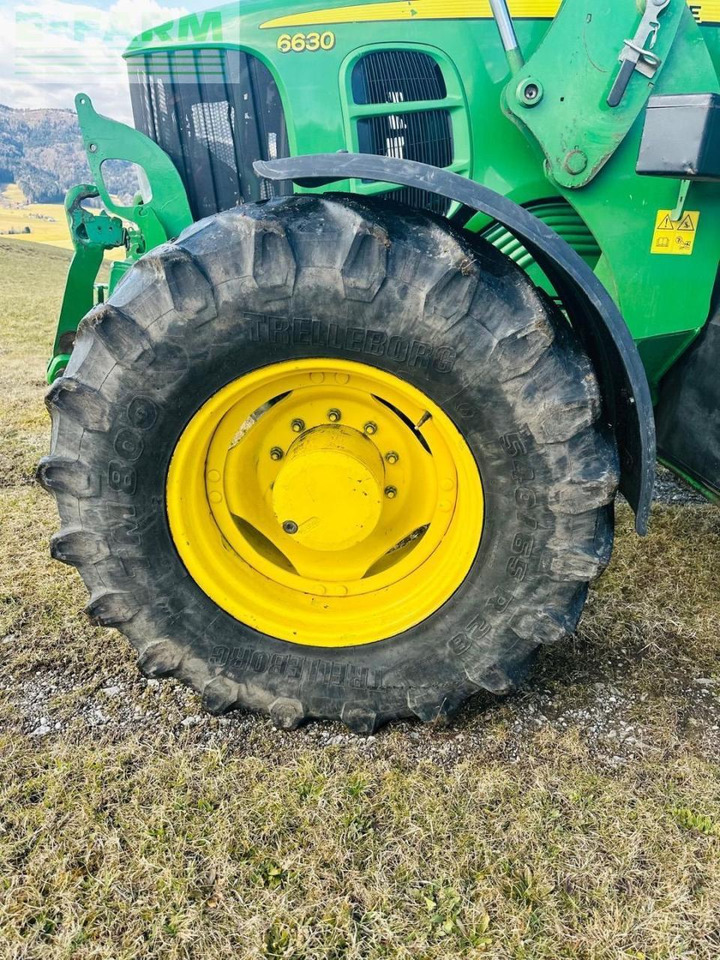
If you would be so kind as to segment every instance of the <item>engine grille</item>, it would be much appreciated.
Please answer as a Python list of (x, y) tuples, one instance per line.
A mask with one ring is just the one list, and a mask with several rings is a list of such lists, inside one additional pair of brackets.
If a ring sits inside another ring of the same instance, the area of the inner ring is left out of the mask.
[[(294, 192), (290, 183), (265, 181), (255, 175), (252, 162), (290, 156), (288, 134), (279, 90), (268, 68), (256, 58), (239, 50), (182, 49), (139, 55), (129, 60), (132, 104), (136, 127), (156, 142), (172, 158), (184, 182), (194, 217), (200, 219), (245, 202), (262, 200)], [(430, 55), (414, 50), (385, 50), (368, 53), (356, 62), (351, 78), (353, 97), (358, 106), (417, 103), (419, 108), (391, 114), (366, 116), (356, 119), (360, 152), (418, 161), (440, 167), (451, 166), (454, 156), (452, 112), (447, 107), (447, 86), (440, 64)], [(450, 211), (450, 201), (420, 189), (400, 188), (388, 192), (394, 200), (444, 215)]]
[[(452, 119), (449, 109), (422, 108), (408, 112), (359, 118), (357, 122), (359, 152), (422, 162), (442, 168), (452, 165), (454, 154)], [(391, 50), (366, 54), (355, 65), (352, 76), (353, 99), (358, 105), (443, 101), (447, 96), (447, 86), (440, 66), (430, 55), (417, 51)], [(391, 191), (390, 196), (397, 201), (445, 215), (450, 210), (450, 202), (434, 194), (414, 188), (402, 188)]]
[(372, 104), (441, 100), (447, 96), (446, 84), (439, 64), (429, 55), (415, 51), (394, 50), (370, 53), (362, 57), (354, 67), (352, 77), (353, 102), (361, 105)]
[(194, 217), (199, 219), (248, 201), (265, 199), (292, 191), (291, 185), (260, 180), (253, 171), (252, 162), (289, 156), (287, 131), (279, 91), (269, 70), (256, 58), (236, 50), (177, 50), (166, 53), (153, 53), (130, 60), (132, 105), (136, 127), (158, 143), (172, 158), (184, 182)]

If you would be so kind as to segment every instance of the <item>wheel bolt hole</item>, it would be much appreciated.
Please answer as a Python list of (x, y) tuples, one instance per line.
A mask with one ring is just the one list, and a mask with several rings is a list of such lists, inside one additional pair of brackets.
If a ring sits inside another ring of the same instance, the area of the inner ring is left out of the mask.
[(378, 425), (374, 422), (370, 421), (365, 424), (364, 428), (364, 432), (368, 435), (372, 435), (376, 434), (378, 430)]
[(298, 527), (297, 523), (291, 520), (286, 520), (288, 521), (283, 522), (282, 527), (284, 532), (289, 535), (295, 535), (298, 531)]
[(270, 456), (271, 460), (275, 461), (279, 461), (283, 458), (284, 454), (283, 450), (279, 447), (273, 447), (270, 452)]
[(336, 423), (340, 421), (342, 417), (340, 409), (333, 408), (328, 411), (327, 416), (328, 420), (333, 423)]
[(392, 465), (396, 464), (399, 460), (399, 455), (396, 451), (391, 451), (386, 454), (385, 458), (387, 463)]
[(304, 431), (305, 427), (305, 422), (299, 418), (295, 418), (291, 423), (291, 427), (292, 431), (296, 433), (300, 433)]
[(397, 488), (393, 486), (387, 486), (385, 489), (385, 496), (389, 499), (395, 499), (397, 496)]

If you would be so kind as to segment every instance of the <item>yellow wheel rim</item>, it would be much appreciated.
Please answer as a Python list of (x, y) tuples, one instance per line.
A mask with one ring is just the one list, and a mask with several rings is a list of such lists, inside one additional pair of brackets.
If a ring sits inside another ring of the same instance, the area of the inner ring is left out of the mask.
[(365, 644), (385, 639), (415, 626), (440, 608), (464, 581), (476, 555), (482, 531), (484, 506), (482, 485), (476, 463), (463, 437), (442, 409), (412, 385), (379, 369), (350, 361), (316, 359), (291, 361), (266, 366), (234, 381), (210, 398), (192, 418), (179, 440), (171, 461), (167, 482), (167, 508), (172, 538), (187, 569), (200, 588), (232, 617), (265, 634), (300, 644), (335, 647)]

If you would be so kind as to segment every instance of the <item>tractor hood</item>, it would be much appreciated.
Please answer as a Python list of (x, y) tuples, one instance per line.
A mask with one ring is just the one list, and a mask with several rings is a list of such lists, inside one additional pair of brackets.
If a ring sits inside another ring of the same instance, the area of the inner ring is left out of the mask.
[[(125, 53), (126, 57), (168, 48), (204, 46), (256, 46), (250, 31), (302, 30), (352, 24), (421, 23), (425, 21), (492, 20), (492, 13), (489, 0), (414, 0), (390, 0), (364, 3), (320, 0), (307, 0), (289, 5), (286, 0), (242, 0), (194, 14), (189, 14), (144, 31), (133, 39)], [(532, 0), (509, 5), (524, 19), (549, 20), (555, 16), (562, 0)]]

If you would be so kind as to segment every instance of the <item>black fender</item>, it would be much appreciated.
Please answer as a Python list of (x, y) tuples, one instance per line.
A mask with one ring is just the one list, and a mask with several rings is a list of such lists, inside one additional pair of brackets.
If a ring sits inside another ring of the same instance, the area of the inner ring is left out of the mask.
[(635, 512), (637, 533), (647, 534), (655, 478), (656, 438), (652, 399), (641, 359), (626, 323), (608, 292), (587, 264), (559, 235), (521, 206), (480, 184), (443, 169), (412, 161), (370, 155), (342, 153), (298, 157), (255, 163), (255, 171), (259, 176), (272, 180), (290, 180), (301, 186), (314, 187), (349, 179), (367, 180), (418, 188), (460, 203), (472, 210), (484, 213), (501, 224), (522, 242), (552, 283), (596, 370), (609, 421), (615, 432), (621, 463), (621, 490)]

